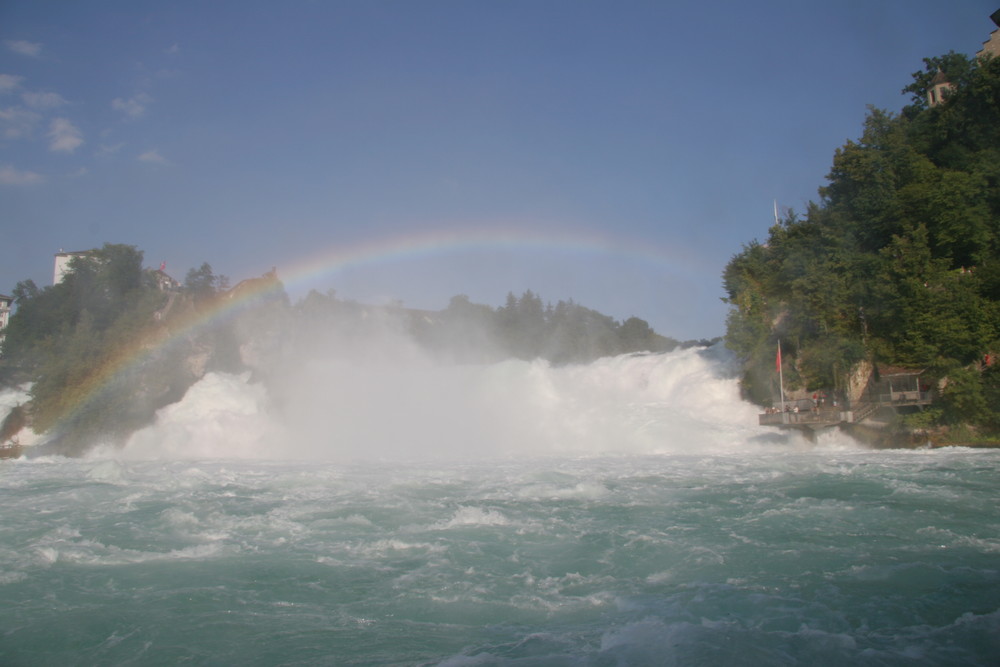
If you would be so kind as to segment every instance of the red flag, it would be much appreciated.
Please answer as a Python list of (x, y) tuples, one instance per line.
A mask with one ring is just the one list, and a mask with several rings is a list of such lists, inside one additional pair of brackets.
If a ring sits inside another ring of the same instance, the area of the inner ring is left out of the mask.
[(165, 261), (162, 261), (160, 267), (159, 271), (165, 271), (166, 265)]
[(780, 342), (779, 342), (777, 350), (776, 363), (776, 372), (780, 373), (781, 371), (782, 362)]

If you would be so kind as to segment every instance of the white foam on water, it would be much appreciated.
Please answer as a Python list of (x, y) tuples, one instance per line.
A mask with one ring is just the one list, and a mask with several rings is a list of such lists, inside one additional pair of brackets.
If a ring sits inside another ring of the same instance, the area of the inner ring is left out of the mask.
[(49, 566), (59, 563), (68, 563), (91, 566), (116, 566), (157, 561), (192, 560), (202, 560), (219, 556), (225, 549), (224, 545), (216, 544), (202, 544), (160, 552), (126, 548), (83, 537), (77, 530), (61, 528), (40, 537), (33, 546), (32, 551), (35, 555), (37, 563)]
[[(253, 459), (282, 457), (281, 441), (283, 436), (277, 423), (267, 413), (268, 396), (263, 385), (249, 383), (246, 377), (220, 373), (208, 373), (188, 390), (183, 399), (160, 410), (153, 425), (133, 434), (122, 452), (124, 459), (173, 459), (196, 458), (222, 459), (239, 458)], [(106, 450), (96, 455), (107, 455)]]
[(447, 521), (435, 525), (438, 527), (446, 529), (462, 526), (507, 526), (511, 524), (510, 520), (500, 512), (495, 510), (487, 510), (477, 507), (464, 507), (455, 511), (453, 516)]
[[(16, 407), (29, 403), (31, 397), (30, 392), (32, 384), (28, 383), (19, 386), (0, 389), (0, 422), (1, 424)], [(16, 436), (17, 442), (24, 447), (30, 447), (42, 441), (42, 436), (34, 432), (30, 427), (25, 427)]]

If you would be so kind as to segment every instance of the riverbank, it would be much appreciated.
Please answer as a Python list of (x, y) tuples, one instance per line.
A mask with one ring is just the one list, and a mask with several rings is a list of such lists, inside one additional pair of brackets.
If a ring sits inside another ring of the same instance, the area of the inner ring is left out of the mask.
[(846, 433), (857, 440), (875, 449), (905, 449), (959, 447), (982, 448), (1000, 448), (1000, 438), (986, 436), (977, 432), (973, 427), (962, 425), (955, 427), (942, 426), (931, 429), (904, 429), (874, 419), (858, 424), (842, 424), (840, 428)]

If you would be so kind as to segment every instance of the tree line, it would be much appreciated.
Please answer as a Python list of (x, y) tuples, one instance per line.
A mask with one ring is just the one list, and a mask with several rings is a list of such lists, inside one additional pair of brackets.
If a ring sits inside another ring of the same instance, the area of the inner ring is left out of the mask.
[(430, 353), (451, 361), (466, 362), (490, 362), (508, 358), (547, 360), (555, 364), (586, 363), (601, 357), (636, 352), (665, 352), (680, 346), (710, 345), (720, 339), (680, 341), (659, 334), (644, 320), (633, 316), (622, 322), (569, 300), (550, 304), (530, 289), (519, 297), (509, 293), (504, 304), (498, 307), (472, 302), (467, 295), (454, 295), (445, 309), (431, 312), (406, 309), (401, 304), (377, 308), (339, 299), (333, 291), (323, 294), (313, 290), (292, 309), (291, 321), (303, 325), (291, 327), (306, 332), (322, 331), (324, 335), (367, 336), (377, 329), (403, 332)]

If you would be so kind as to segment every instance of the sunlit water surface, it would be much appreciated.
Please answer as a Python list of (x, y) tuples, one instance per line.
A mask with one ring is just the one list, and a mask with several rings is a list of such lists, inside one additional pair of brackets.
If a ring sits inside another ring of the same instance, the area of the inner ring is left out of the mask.
[[(0, 462), (0, 659), (2, 665), (342, 665), (720, 665), (729, 664), (994, 665), (1000, 653), (1000, 452), (977, 450), (870, 451), (832, 433), (815, 443), (758, 427), (713, 355), (691, 352), (605, 361), (571, 370), (528, 363), (461, 377), (474, 394), (488, 384), (494, 399), (512, 386), (509, 421), (544, 394), (547, 413), (573, 417), (573, 437), (548, 450), (555, 422), (516, 431), (529, 446), (502, 450), (485, 430), (486, 452), (470, 441), (467, 456), (429, 456), (373, 441), (371, 457), (304, 456), (283, 460), (256, 449), (240, 457), (240, 422), (262, 418), (237, 395), (246, 390), (255, 402), (260, 391), (231, 379), (200, 395), (196, 419), (174, 410), (122, 452), (81, 459), (41, 458)], [(209, 403), (231, 414), (229, 435), (200, 431)], [(209, 458), (179, 448), (182, 432), (190, 442), (215, 438)]]

